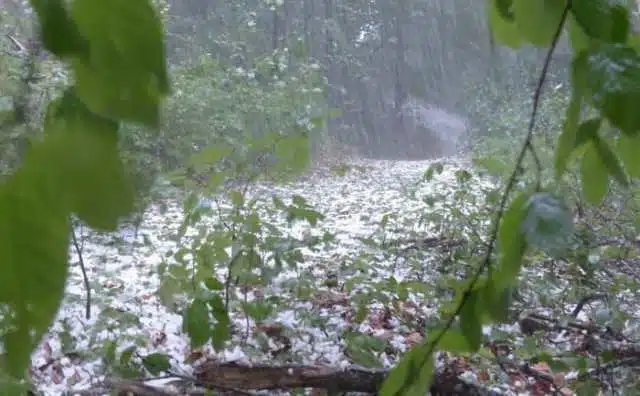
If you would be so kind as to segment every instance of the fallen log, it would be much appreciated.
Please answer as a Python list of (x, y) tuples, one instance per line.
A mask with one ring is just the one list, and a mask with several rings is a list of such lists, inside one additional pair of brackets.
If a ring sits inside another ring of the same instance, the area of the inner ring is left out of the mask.
[[(248, 365), (233, 363), (221, 363), (214, 361), (208, 361), (198, 367), (195, 376), (200, 386), (215, 388), (220, 388), (244, 390), (283, 390), (299, 388), (310, 388), (323, 389), (333, 392), (359, 392), (376, 394), (389, 373), (389, 370), (352, 367), (342, 369), (323, 366), (300, 366), (292, 365), (286, 366)], [(435, 374), (431, 390), (432, 395), (498, 395), (500, 394), (461, 380), (455, 370), (445, 369)]]
[[(235, 363), (222, 363), (208, 360), (196, 368), (194, 377), (176, 376), (176, 380), (171, 382), (176, 385), (182, 390), (177, 391), (175, 386), (170, 387), (154, 386), (150, 384), (153, 379), (145, 380), (126, 380), (114, 378), (105, 380), (100, 387), (73, 393), (84, 396), (95, 396), (107, 393), (130, 396), (204, 396), (214, 389), (218, 395), (232, 396), (256, 395), (255, 391), (287, 391), (304, 388), (317, 390), (314, 394), (325, 395), (335, 391), (342, 394), (357, 393), (376, 394), (391, 370), (378, 370), (359, 367), (350, 367), (342, 369), (322, 366), (291, 366), (246, 365)], [(454, 396), (458, 395), (481, 396), (500, 396), (500, 392), (490, 390), (478, 385), (472, 384), (460, 379), (456, 369), (446, 367), (435, 374), (430, 391), (432, 396)]]
[(379, 389), (388, 374), (388, 370), (373, 370), (361, 368), (353, 368), (339, 369), (321, 366), (290, 366), (244, 365), (233, 363), (220, 363), (213, 361), (207, 361), (197, 368), (195, 375), (196, 379), (203, 385), (222, 386), (226, 388), (262, 390), (271, 389), (318, 388), (339, 391), (348, 391), (374, 393)]

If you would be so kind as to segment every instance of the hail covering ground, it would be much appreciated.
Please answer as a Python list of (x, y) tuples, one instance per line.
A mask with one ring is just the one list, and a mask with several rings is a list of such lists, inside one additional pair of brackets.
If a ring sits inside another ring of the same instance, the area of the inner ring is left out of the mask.
[[(431, 225), (418, 222), (419, 215), (430, 209), (419, 199), (411, 198), (411, 190), (419, 184), (418, 198), (431, 193), (453, 191), (456, 170), (470, 165), (464, 162), (447, 159), (442, 173), (429, 183), (419, 183), (431, 161), (361, 161), (345, 175), (318, 175), (281, 187), (267, 186), (257, 187), (261, 193), (275, 194), (285, 199), (296, 194), (304, 197), (317, 210), (327, 216), (314, 229), (302, 221), (289, 226), (283, 217), (270, 219), (300, 238), (310, 233), (320, 235), (327, 231), (336, 234), (335, 241), (316, 251), (304, 250), (304, 263), (296, 270), (286, 271), (259, 294), (284, 297), (269, 321), (287, 329), (292, 345), (287, 356), (296, 363), (329, 365), (339, 367), (354, 364), (344, 352), (343, 332), (350, 328), (388, 340), (395, 354), (380, 353), (383, 366), (391, 367), (405, 350), (422, 340), (422, 336), (404, 327), (394, 314), (383, 327), (380, 323), (385, 306), (374, 298), (367, 302), (369, 315), (363, 322), (354, 324), (352, 314), (357, 295), (393, 278), (399, 281), (416, 278), (418, 270), (422, 282), (436, 284), (439, 276), (435, 262), (425, 261), (417, 269), (400, 260), (385, 260), (378, 252), (374, 265), (366, 266), (356, 287), (349, 291), (330, 289), (325, 284), (328, 273), (337, 272), (341, 284), (355, 272), (347, 267), (356, 265), (363, 252), (371, 249), (360, 239), (375, 236), (382, 216), (387, 213), (396, 215), (389, 223), (387, 237), (406, 237), (407, 232), (429, 235)], [(102, 380), (100, 354), (90, 357), (74, 357), (62, 348), (65, 337), (73, 340), (74, 348), (80, 352), (97, 348), (108, 339), (118, 339), (121, 350), (136, 339), (145, 341), (147, 352), (163, 352), (172, 357), (175, 370), (190, 373), (191, 367), (183, 361), (190, 354), (189, 339), (182, 331), (182, 317), (162, 306), (156, 292), (160, 284), (156, 269), (168, 252), (176, 249), (175, 234), (182, 215), (180, 204), (176, 204), (163, 214), (152, 210), (147, 216), (139, 235), (145, 242), (128, 249), (87, 240), (83, 252), (93, 289), (92, 319), (85, 320), (85, 292), (77, 257), (71, 252), (71, 272), (67, 287), (67, 296), (53, 327), (32, 358), (32, 377), (38, 388), (47, 395), (59, 395), (71, 389), (85, 389)], [(233, 315), (234, 324), (238, 330), (225, 349), (220, 351), (207, 350), (207, 355), (226, 361), (278, 363), (278, 358), (261, 349), (256, 339), (259, 335), (254, 324), (242, 315)], [(438, 302), (427, 296), (411, 293), (402, 313), (432, 319), (438, 316)], [(289, 287), (303, 276), (305, 281), (314, 282), (314, 296), (307, 299), (296, 298)], [(131, 318), (130, 324), (116, 315), (109, 319), (108, 311), (123, 313)], [(251, 291), (246, 298), (256, 298)]]

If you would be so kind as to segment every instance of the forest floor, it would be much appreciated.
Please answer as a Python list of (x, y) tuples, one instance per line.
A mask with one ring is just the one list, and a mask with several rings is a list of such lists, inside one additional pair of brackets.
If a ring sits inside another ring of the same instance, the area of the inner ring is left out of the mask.
[[(52, 329), (32, 358), (31, 376), (39, 392), (46, 395), (59, 395), (98, 386), (106, 377), (103, 363), (104, 345), (107, 340), (117, 340), (119, 351), (133, 344), (139, 345), (138, 354), (160, 352), (171, 356), (172, 371), (188, 377), (201, 361), (212, 360), (220, 363), (285, 365), (292, 364), (342, 368), (354, 366), (383, 369), (392, 367), (409, 348), (423, 341), (424, 329), (436, 325), (440, 317), (439, 307), (452, 297), (441, 288), (443, 263), (457, 241), (443, 240), (429, 214), (442, 210), (442, 202), (429, 206), (422, 198), (429, 195), (452, 196), (457, 190), (456, 171), (470, 166), (460, 161), (447, 160), (443, 171), (429, 183), (421, 183), (423, 175), (432, 162), (362, 161), (348, 169), (344, 175), (327, 174), (314, 176), (287, 186), (261, 186), (254, 193), (275, 194), (285, 201), (296, 195), (304, 197), (313, 208), (325, 216), (315, 227), (299, 221), (290, 226), (284, 217), (265, 210), (263, 215), (280, 229), (301, 240), (312, 235), (332, 234), (336, 237), (312, 249), (300, 248), (303, 260), (295, 269), (286, 269), (266, 285), (238, 291), (230, 309), (234, 332), (224, 349), (215, 351), (210, 347), (193, 350), (182, 328), (182, 316), (161, 304), (159, 267), (177, 249), (175, 237), (182, 215), (180, 205), (169, 206), (167, 212), (151, 211), (140, 229), (138, 240), (107, 245), (104, 237), (81, 235), (82, 254), (92, 288), (91, 319), (86, 318), (86, 292), (76, 253), (72, 253), (72, 265), (65, 302)], [(533, 350), (551, 353), (576, 349), (584, 339), (566, 322), (561, 326), (551, 320), (553, 312), (544, 302), (528, 326), (549, 327), (546, 339), (534, 341), (522, 334), (522, 317), (514, 319), (513, 323), (486, 329), (487, 340), (480, 352), (471, 356), (440, 355), (437, 362), (438, 372), (453, 372), (463, 380), (500, 393), (541, 395), (554, 390), (572, 394), (565, 385), (576, 373), (566, 368), (543, 362), (524, 366), (519, 363), (495, 364), (498, 359), (516, 351)], [(533, 283), (554, 276), (555, 287), (546, 289), (547, 301), (562, 293), (563, 280), (548, 272), (550, 268), (542, 266), (523, 275)], [(257, 299), (271, 302), (259, 324), (244, 313), (241, 304)], [(476, 183), (478, 189), (491, 185), (485, 181)], [(559, 308), (569, 312), (576, 304)]]

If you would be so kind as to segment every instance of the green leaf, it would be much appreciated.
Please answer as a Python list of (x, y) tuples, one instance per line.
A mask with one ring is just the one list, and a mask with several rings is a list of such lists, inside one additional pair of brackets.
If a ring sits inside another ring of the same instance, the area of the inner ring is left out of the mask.
[(520, 47), (522, 40), (520, 34), (513, 18), (509, 19), (503, 17), (502, 13), (495, 0), (487, 0), (488, 2), (487, 6), (489, 25), (491, 33), (497, 42), (507, 46), (513, 49), (517, 49)]
[(594, 380), (589, 379), (589, 380), (579, 383), (576, 389), (576, 395), (581, 396), (597, 396), (601, 394), (601, 387), (599, 383)]
[(600, 353), (600, 359), (601, 357), (603, 363), (606, 364), (611, 362), (617, 360), (616, 353), (616, 351), (612, 350), (605, 350)]
[(598, 138), (600, 129), (602, 124), (602, 119), (598, 117), (599, 118), (594, 118), (584, 121), (579, 125), (576, 140), (574, 146), (574, 150), (593, 140)]
[(383, 384), (379, 392), (379, 396), (397, 396), (410, 395), (421, 396), (427, 394), (430, 389), (434, 372), (434, 364), (433, 355), (426, 355), (430, 344), (425, 344), (415, 347), (409, 351), (391, 371)]
[(505, 212), (499, 228), (497, 243), (499, 254), (498, 268), (492, 274), (493, 283), (499, 290), (503, 290), (508, 287), (513, 285), (517, 280), (522, 262), (523, 257), (527, 247), (526, 239), (522, 228), (522, 224), (527, 215), (530, 193), (522, 193), (513, 200), (508, 208)]
[(224, 346), (231, 336), (230, 319), (224, 303), (222, 299), (219, 295), (215, 295), (207, 301), (213, 315), (217, 322), (216, 324), (211, 338), (213, 347), (217, 350), (221, 350)]
[(148, 370), (152, 375), (156, 376), (162, 373), (167, 371), (171, 368), (171, 364), (167, 355), (160, 353), (154, 353), (146, 356), (141, 359), (146, 370)]
[[(462, 332), (458, 329), (454, 328), (449, 328), (439, 341), (438, 345), (438, 349), (448, 351), (454, 353), (462, 353), (473, 352), (473, 347), (469, 344), (468, 340)], [(428, 339), (431, 341), (443, 330), (441, 329), (433, 329), (433, 336)]]
[(387, 345), (386, 342), (364, 334), (358, 333), (348, 333), (346, 339), (346, 344), (349, 357), (357, 364), (366, 367), (381, 367), (381, 364), (376, 354), (376, 353), (384, 350)]
[(498, 286), (495, 279), (491, 278), (484, 287), (480, 290), (481, 297), (480, 297), (483, 302), (483, 306), (486, 316), (493, 321), (498, 322), (507, 322), (509, 319), (509, 308), (512, 301), (512, 287)]
[(0, 394), (7, 396), (22, 396), (36, 393), (31, 384), (25, 381), (17, 380), (8, 376), (4, 373), (0, 373)]
[(271, 302), (263, 300), (257, 300), (250, 302), (244, 302), (241, 304), (243, 310), (250, 318), (259, 323), (267, 320), (270, 315), (274, 312), (274, 306)]
[(241, 191), (233, 190), (230, 194), (231, 201), (234, 207), (238, 208), (242, 208), (243, 207), (245, 202), (244, 203), (245, 198), (242, 192)]
[(474, 291), (469, 294), (460, 313), (460, 326), (462, 334), (466, 340), (468, 345), (472, 352), (476, 351), (480, 348), (482, 340), (482, 324), (479, 310), (480, 308), (479, 304), (480, 302), (478, 291)]
[(549, 193), (537, 193), (529, 198), (527, 214), (522, 224), (522, 228), (526, 236), (527, 243), (536, 246), (547, 253), (552, 255), (562, 249), (567, 248), (570, 242), (570, 238), (573, 234), (573, 215), (566, 203), (560, 198)]
[(321, 213), (314, 210), (292, 206), (288, 208), (287, 215), (287, 222), (292, 223), (298, 220), (304, 220), (308, 222), (312, 226), (316, 226), (319, 220), (324, 219), (324, 215)]
[(120, 365), (129, 365), (133, 356), (137, 349), (138, 348), (134, 345), (129, 347), (128, 346), (125, 350), (124, 349), (120, 355), (119, 362)]
[(627, 42), (629, 46), (637, 51), (640, 51), (640, 34), (637, 33), (632, 31), (629, 35)]
[(193, 166), (197, 172), (208, 170), (210, 166), (219, 162), (233, 153), (233, 147), (227, 144), (217, 143), (217, 144), (208, 146), (193, 156), (189, 160), (189, 164)]
[(630, 21), (628, 8), (616, 1), (606, 0), (590, 0), (588, 1), (576, 1), (572, 3), (571, 12), (582, 29), (588, 36), (592, 38), (610, 42), (626, 42), (630, 28)]
[(292, 204), (296, 206), (302, 207), (306, 207), (309, 205), (308, 204), (305, 198), (299, 195), (294, 195), (292, 198)]
[(169, 82), (166, 66), (163, 30), (162, 24), (154, 8), (148, 0), (111, 0), (107, 2), (96, 2), (92, 0), (74, 0), (71, 4), (71, 14), (82, 36), (88, 39), (90, 58), (75, 58), (72, 62), (78, 94), (91, 110), (108, 118), (140, 122), (153, 127), (158, 126), (160, 98), (169, 93)]
[(183, 330), (190, 338), (191, 347), (196, 348), (200, 347), (206, 343), (210, 338), (209, 323), (209, 311), (205, 302), (197, 299), (192, 301), (188, 308), (185, 311), (183, 318)]
[(583, 53), (572, 60), (572, 71), (571, 75), (572, 91), (571, 101), (566, 111), (562, 133), (558, 139), (558, 143), (555, 155), (555, 175), (558, 180), (564, 173), (572, 153), (576, 149), (578, 136), (587, 131), (580, 132), (581, 126), (579, 126), (582, 105), (583, 103), (584, 87), (586, 83), (586, 57)]
[(216, 277), (212, 276), (210, 276), (204, 280), (204, 283), (207, 288), (208, 289), (212, 291), (219, 291), (224, 289), (224, 284), (217, 279)]
[(629, 182), (626, 174), (618, 158), (609, 145), (602, 137), (596, 135), (593, 140), (594, 145), (598, 154), (609, 173), (622, 187), (629, 188)]
[(48, 164), (42, 164), (56, 169), (58, 179), (63, 187), (71, 209), (91, 227), (111, 231), (117, 228), (119, 220), (133, 211), (135, 199), (133, 185), (121, 160), (118, 150), (118, 136), (116, 123), (90, 112), (76, 96), (71, 88), (62, 98), (51, 103), (47, 112), (46, 118), (44, 143)]
[(444, 168), (443, 164), (439, 162), (436, 163), (431, 165), (430, 165), (428, 169), (424, 172), (423, 179), (423, 181), (429, 182), (433, 180), (434, 176), (437, 175), (441, 174), (443, 172)]
[(567, 26), (568, 36), (573, 50), (575, 54), (588, 49), (590, 44), (590, 39), (581, 26), (576, 20), (573, 15), (568, 15)]
[(565, 361), (555, 358), (548, 353), (544, 352), (535, 356), (539, 361), (548, 363), (552, 371), (556, 372), (560, 372), (569, 370), (572, 368)]
[(279, 173), (289, 175), (296, 175), (307, 169), (310, 163), (310, 155), (308, 134), (299, 132), (279, 139), (276, 145), (274, 153), (277, 158), (277, 163), (273, 170)]
[(42, 143), (38, 143), (26, 157), (21, 167), (0, 186), (0, 264), (0, 306), (4, 307), (4, 314), (0, 319), (2, 328), (8, 330), (0, 333), (0, 340), (4, 348), (6, 360), (3, 364), (8, 374), (17, 378), (23, 378), (30, 361), (31, 354), (53, 322), (63, 296), (67, 272), (67, 260), (70, 230), (69, 212), (50, 164), (44, 161), (41, 153)]
[(115, 363), (117, 347), (117, 342), (114, 340), (106, 340), (101, 349), (102, 349), (102, 359), (103, 363), (107, 365), (111, 365)]
[(567, 109), (562, 132), (558, 140), (557, 148), (555, 154), (555, 175), (558, 180), (564, 173), (570, 157), (574, 149), (575, 149), (579, 126), (578, 125), (580, 117), (580, 111), (582, 103), (581, 95), (574, 90), (570, 103)]
[(561, 22), (566, 2), (565, 0), (539, 0), (535, 1), (527, 0), (513, 0), (513, 10), (515, 17), (515, 22), (522, 37), (534, 45), (539, 46), (549, 46)]
[(63, 0), (30, 0), (30, 4), (36, 12), (38, 16), (40, 24), (42, 42), (45, 48), (58, 56), (64, 58), (75, 55), (85, 59), (88, 54), (88, 44), (79, 31), (76, 25), (68, 13)]
[(622, 161), (628, 174), (632, 177), (636, 178), (640, 178), (640, 134), (632, 135), (628, 135), (622, 134), (618, 140), (616, 150)]
[(515, 17), (513, 10), (513, 6), (514, 0), (494, 0), (494, 4), (500, 15), (503, 19), (509, 21), (514, 21)]
[(640, 127), (640, 114), (637, 110), (640, 106), (640, 57), (634, 49), (622, 44), (602, 44), (590, 51), (586, 57), (586, 85), (592, 104), (603, 113), (613, 125), (625, 133), (634, 135)]
[(605, 197), (608, 191), (608, 173), (606, 165), (602, 161), (597, 149), (593, 142), (591, 142), (587, 145), (587, 149), (582, 159), (581, 168), (581, 176), (582, 190), (585, 197), (588, 201), (595, 205), (599, 204)]

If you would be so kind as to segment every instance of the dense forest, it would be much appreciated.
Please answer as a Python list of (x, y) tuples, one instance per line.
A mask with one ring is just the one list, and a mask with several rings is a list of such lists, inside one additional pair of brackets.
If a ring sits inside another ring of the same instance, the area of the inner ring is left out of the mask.
[(640, 128), (640, 16), (635, 0), (377, 0), (108, 0), (0, 0), (0, 393), (10, 395), (294, 395), (628, 395), (637, 393), (640, 364), (639, 226)]

